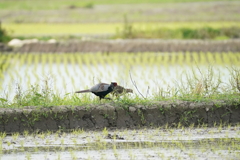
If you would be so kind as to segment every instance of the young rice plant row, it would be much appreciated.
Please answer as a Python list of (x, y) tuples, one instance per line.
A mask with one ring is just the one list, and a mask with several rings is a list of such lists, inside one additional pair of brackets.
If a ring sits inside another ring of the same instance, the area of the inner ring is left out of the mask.
[[(134, 96), (138, 96), (142, 94), (146, 99), (157, 95), (162, 97), (194, 93), (206, 96), (217, 93), (228, 93), (239, 92), (236, 85), (239, 81), (240, 53), (183, 53), (178, 53), (112, 53), (108, 54), (102, 53), (92, 53), (84, 54), (80, 53), (46, 54), (26, 54), (20, 53), (0, 54), (0, 97), (5, 100), (10, 101), (19, 94), (23, 93), (32, 88), (40, 87), (41, 90), (49, 89), (55, 93), (62, 95), (71, 94), (76, 90), (88, 88), (101, 81), (108, 83), (114, 81), (123, 86), (134, 89)], [(77, 95), (80, 97), (85, 95)]]

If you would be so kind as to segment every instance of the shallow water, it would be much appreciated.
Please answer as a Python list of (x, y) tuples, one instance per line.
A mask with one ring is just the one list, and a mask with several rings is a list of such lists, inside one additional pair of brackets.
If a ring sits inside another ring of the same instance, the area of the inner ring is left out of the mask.
[[(225, 57), (225, 62), (215, 55), (216, 61), (209, 63), (205, 63), (205, 60), (194, 59), (194, 61), (187, 57), (185, 61), (182, 54), (176, 58), (177, 54), (168, 55), (171, 53), (144, 53), (133, 56), (133, 54), (119, 54), (114, 55), (90, 54), (84, 54), (86, 58), (82, 58), (82, 54), (72, 54), (58, 55), (52, 54), (45, 55), (45, 61), (43, 60), (44, 55), (40, 55), (36, 54), (12, 56), (9, 67), (4, 74), (4, 78), (1, 84), (2, 88), (0, 95), (12, 99), (17, 92), (17, 86), (20, 86), (22, 92), (26, 91), (32, 85), (36, 86), (36, 84), (44, 88), (47, 79), (49, 88), (60, 94), (72, 93), (75, 91), (89, 88), (99, 82), (109, 83), (115, 81), (122, 86), (133, 89), (135, 93), (139, 95), (137, 89), (145, 96), (151, 96), (162, 90), (167, 90), (170, 88), (178, 88), (187, 83), (187, 79), (186, 74), (190, 77), (196, 76), (199, 80), (206, 78), (207, 74), (211, 75), (216, 83), (219, 77), (222, 82), (219, 88), (223, 87), (227, 88), (231, 87), (229, 81), (231, 76), (229, 68), (234, 67), (239, 67), (239, 63), (236, 63), (239, 54), (232, 54), (230, 60), (226, 59), (229, 55), (227, 53), (219, 55)], [(209, 61), (209, 58), (204, 58), (208, 61)], [(208, 70), (212, 68), (212, 72)], [(204, 53), (201, 54), (205, 57)]]
[(170, 159), (240, 159), (240, 130), (239, 126), (229, 127), (205, 128), (194, 128), (168, 129), (161, 128), (153, 129), (125, 130), (114, 130), (92, 131), (81, 131), (66, 133), (52, 133), (48, 132), (39, 134), (13, 136), (7, 136), (2, 139), (0, 159), (5, 160), (40, 159)]

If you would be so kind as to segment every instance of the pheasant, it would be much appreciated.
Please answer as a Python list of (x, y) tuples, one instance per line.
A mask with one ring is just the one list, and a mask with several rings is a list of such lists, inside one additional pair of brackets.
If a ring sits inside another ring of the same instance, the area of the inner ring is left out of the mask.
[(115, 82), (111, 82), (111, 84), (101, 83), (95, 85), (89, 89), (85, 90), (77, 91), (74, 93), (82, 93), (91, 92), (100, 98), (100, 100), (103, 99), (111, 99), (109, 98), (105, 98), (105, 97), (108, 93), (112, 92), (117, 85), (117, 83)]
[(115, 87), (112, 93), (112, 94), (116, 96), (120, 95), (124, 93), (133, 93), (133, 90), (131, 89), (127, 89), (119, 85)]

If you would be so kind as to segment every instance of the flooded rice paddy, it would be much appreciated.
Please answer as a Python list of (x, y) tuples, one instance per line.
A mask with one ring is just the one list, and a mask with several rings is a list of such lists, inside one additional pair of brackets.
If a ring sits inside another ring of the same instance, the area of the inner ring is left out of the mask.
[(220, 79), (221, 83), (219, 90), (231, 87), (229, 82), (232, 68), (239, 68), (240, 64), (240, 53), (211, 53), (206, 53), (131, 53), (84, 53), (44, 54), (25, 54), (21, 53), (15, 54), (1, 54), (0, 62), (1, 66), (1, 80), (0, 87), (1, 91), (0, 95), (9, 99), (13, 98), (19, 88), (23, 91), (28, 90), (33, 85), (45, 86), (47, 81), (48, 86), (56, 92), (61, 94), (72, 93), (77, 90), (88, 88), (101, 81), (107, 83), (114, 81), (123, 86), (134, 89), (136, 94), (138, 94), (134, 85), (134, 82), (142, 94), (151, 96), (162, 90), (182, 86), (187, 83), (190, 79), (197, 79), (200, 81), (207, 78), (211, 78), (212, 82), (216, 82)]
[(16, 133), (12, 135), (5, 135), (1, 132), (0, 153), (0, 160), (14, 160), (37, 159), (65, 159), (63, 160), (72, 159), (219, 159), (232, 159), (236, 160), (240, 158), (240, 129), (239, 125), (231, 126), (221, 126), (209, 128), (203, 126), (199, 127), (193, 127), (185, 128), (180, 126), (177, 128), (169, 128), (166, 126), (161, 128), (132, 130), (109, 130), (105, 129), (97, 131), (91, 131), (75, 130), (68, 133), (62, 132), (48, 132), (36, 134), (31, 134), (25, 131), (23, 135)]

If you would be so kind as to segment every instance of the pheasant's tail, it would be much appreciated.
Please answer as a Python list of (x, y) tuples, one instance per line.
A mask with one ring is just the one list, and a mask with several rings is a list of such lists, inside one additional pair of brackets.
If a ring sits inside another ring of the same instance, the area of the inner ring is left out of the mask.
[(88, 89), (86, 90), (77, 91), (74, 93), (83, 93), (92, 92)]

